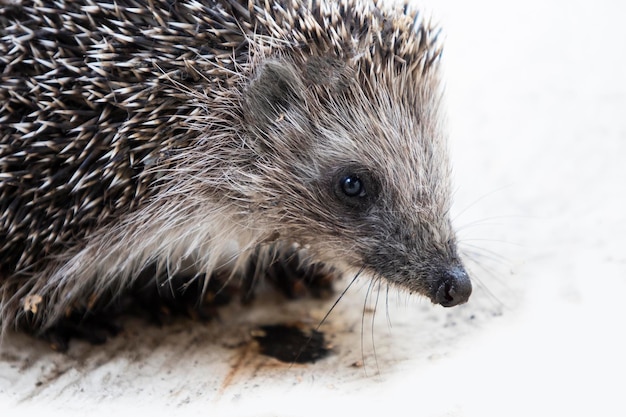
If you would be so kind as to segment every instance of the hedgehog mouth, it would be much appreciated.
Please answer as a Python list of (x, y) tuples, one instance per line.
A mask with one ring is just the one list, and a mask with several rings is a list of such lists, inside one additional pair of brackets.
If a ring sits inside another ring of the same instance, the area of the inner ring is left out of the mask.
[[(359, 274), (364, 271), (371, 272), (373, 276), (384, 277), (389, 281), (412, 292), (418, 293), (429, 298), (433, 304), (437, 304), (446, 307), (453, 307), (467, 302), (471, 296), (472, 290), (472, 284), (469, 276), (463, 266), (455, 263), (453, 266), (445, 267), (437, 271), (433, 271), (425, 277), (417, 277), (413, 275), (410, 278), (405, 276), (399, 280), (392, 278), (394, 274), (389, 275), (383, 272), (378, 268), (366, 267), (361, 268)], [(419, 282), (426, 283), (421, 285), (412, 285)]]

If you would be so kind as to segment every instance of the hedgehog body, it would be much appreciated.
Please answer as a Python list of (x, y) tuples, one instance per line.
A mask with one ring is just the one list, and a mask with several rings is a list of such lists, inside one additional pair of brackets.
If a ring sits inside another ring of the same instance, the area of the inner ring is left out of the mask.
[(107, 292), (122, 293), (152, 264), (171, 275), (191, 265), (207, 276), (226, 266), (233, 274), (245, 267), (251, 254), (295, 244), (305, 247), (308, 258), (344, 271), (359, 271), (422, 294), (445, 306), (466, 301), (472, 288), (456, 251), (455, 239), (448, 215), (450, 199), (445, 133), (441, 127), (438, 31), (407, 6), (384, 6), (364, 0), (325, 1), (251, 1), (229, 0), (171, 1), (15, 1), (0, 7), (0, 304), (3, 328), (28, 324), (37, 330), (49, 327), (69, 308)]

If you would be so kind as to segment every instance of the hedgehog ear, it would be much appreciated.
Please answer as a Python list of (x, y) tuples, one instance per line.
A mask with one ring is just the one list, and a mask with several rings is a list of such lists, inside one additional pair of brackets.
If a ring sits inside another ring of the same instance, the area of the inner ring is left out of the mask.
[(323, 86), (333, 93), (339, 93), (348, 87), (354, 78), (354, 72), (347, 64), (345, 60), (339, 57), (333, 56), (311, 56), (306, 60), (304, 75), (307, 85)]
[(289, 110), (303, 102), (304, 92), (304, 86), (297, 71), (292, 64), (281, 60), (267, 60), (256, 69), (256, 75), (250, 83), (244, 94), (245, 110), (245, 116), (248, 121), (257, 124), (264, 124), (273, 122)]

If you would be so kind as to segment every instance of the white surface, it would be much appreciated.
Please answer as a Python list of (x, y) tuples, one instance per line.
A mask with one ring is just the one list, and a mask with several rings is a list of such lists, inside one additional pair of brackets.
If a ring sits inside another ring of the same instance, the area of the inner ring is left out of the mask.
[[(257, 354), (248, 334), (254, 325), (286, 317), (318, 323), (331, 304), (312, 301), (276, 304), (273, 299), (261, 300), (250, 310), (233, 306), (222, 313), (222, 321), (204, 326), (184, 321), (162, 329), (144, 328), (141, 322), (127, 323), (125, 332), (102, 348), (75, 343), (67, 355), (50, 352), (46, 346), (23, 335), (8, 335), (0, 351), (0, 409), (12, 410), (11, 415), (80, 415), (96, 411), (135, 414), (147, 407), (158, 414), (267, 415), (407, 415), (431, 416), (626, 415), (626, 406), (622, 400), (626, 368), (624, 330), (626, 279), (626, 196), (626, 8), (617, 2), (527, 1), (513, 7), (494, 0), (434, 0), (427, 3), (447, 32), (446, 63), (452, 153), (455, 170), (457, 224), (464, 250), (475, 252), (468, 264), (478, 285), (469, 304), (449, 311), (408, 295), (381, 293), (375, 318), (369, 310), (363, 315), (367, 281), (348, 293), (322, 328), (334, 344), (335, 355), (312, 365), (289, 367)], [(370, 295), (368, 305), (375, 305), (376, 293)], [(364, 367), (350, 366), (363, 360)]]

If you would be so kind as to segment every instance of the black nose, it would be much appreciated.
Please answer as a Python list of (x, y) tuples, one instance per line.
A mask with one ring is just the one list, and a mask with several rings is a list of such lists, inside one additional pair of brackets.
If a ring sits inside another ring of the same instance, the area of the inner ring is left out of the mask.
[(441, 272), (439, 277), (432, 288), (431, 299), (434, 303), (439, 304), (445, 307), (452, 307), (467, 302), (472, 292), (472, 285), (469, 277), (466, 271), (461, 266), (455, 266)]

